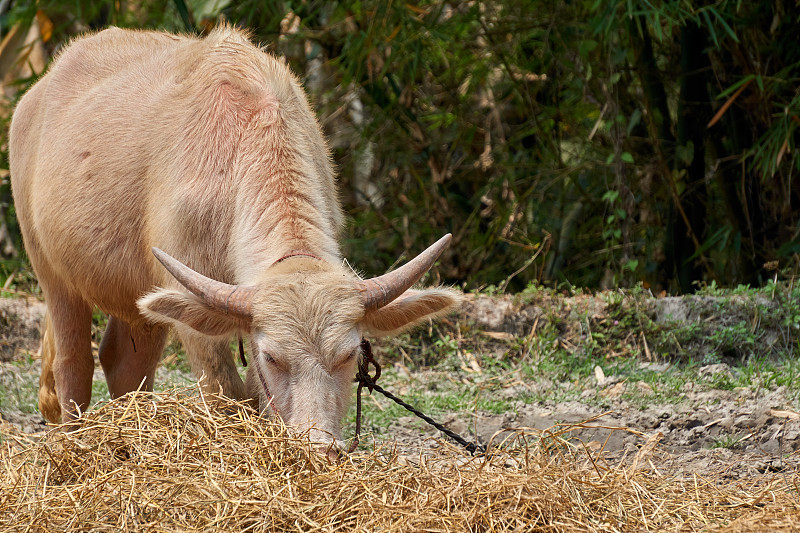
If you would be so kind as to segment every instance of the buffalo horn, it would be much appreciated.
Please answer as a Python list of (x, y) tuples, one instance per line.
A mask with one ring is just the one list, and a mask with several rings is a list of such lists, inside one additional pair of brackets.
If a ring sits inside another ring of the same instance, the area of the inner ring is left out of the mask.
[(208, 305), (224, 312), (248, 319), (252, 318), (252, 300), (254, 289), (250, 287), (243, 287), (220, 282), (202, 275), (183, 264), (158, 248), (153, 247), (152, 251), (155, 256), (178, 282)]
[(356, 286), (361, 293), (362, 302), (367, 310), (379, 309), (387, 305), (397, 298), (421, 278), (430, 268), (450, 242), (452, 235), (447, 234), (416, 257), (398, 269), (378, 277), (356, 282)]

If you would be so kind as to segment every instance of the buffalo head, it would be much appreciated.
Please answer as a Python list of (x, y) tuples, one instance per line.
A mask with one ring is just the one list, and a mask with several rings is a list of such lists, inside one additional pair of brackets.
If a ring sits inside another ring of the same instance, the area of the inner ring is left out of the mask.
[(401, 268), (373, 279), (361, 279), (342, 265), (333, 265), (308, 252), (295, 252), (283, 257), (264, 272), (256, 283), (248, 286), (230, 285), (201, 275), (157, 248), (152, 252), (180, 284), (181, 290), (160, 289), (139, 299), (139, 306), (144, 315), (152, 320), (190, 328), (212, 337), (230, 336), (238, 332), (249, 335), (252, 354), (245, 383), (247, 392), (262, 411), (271, 410), (280, 414), (286, 424), (300, 431), (309, 431), (313, 442), (341, 441), (341, 421), (350, 402), (362, 336), (394, 334), (427, 319), (446, 313), (460, 301), (459, 293), (441, 288), (421, 290), (410, 289), (430, 268), (450, 241), (449, 233)]

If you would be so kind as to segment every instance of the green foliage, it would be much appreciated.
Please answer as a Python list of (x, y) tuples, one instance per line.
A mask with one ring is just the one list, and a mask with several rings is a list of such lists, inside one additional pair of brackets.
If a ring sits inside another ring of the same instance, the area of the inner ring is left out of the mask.
[(2, 290), (0, 290), (0, 296), (5, 297), (12, 297), (35, 295), (40, 292), (34, 273), (25, 259), (15, 258), (0, 260), (0, 281), (2, 281)]
[[(692, 382), (702, 389), (734, 390), (738, 387), (761, 387), (769, 389), (785, 385), (795, 397), (800, 391), (800, 367), (795, 355), (800, 341), (798, 306), (800, 294), (793, 285), (772, 283), (760, 290), (742, 286), (732, 289), (723, 289), (714, 284), (702, 288), (697, 296), (684, 297), (680, 309), (686, 316), (673, 317), (658, 309), (665, 301), (654, 299), (640, 286), (630, 290), (605, 293), (602, 311), (592, 305), (593, 299), (573, 298), (566, 308), (563, 294), (534, 285), (514, 299), (516, 305), (544, 309), (533, 335), (492, 337), (480, 334), (468, 324), (441, 325), (428, 332), (417, 332), (399, 341), (405, 355), (392, 354), (394, 341), (388, 342), (389, 352), (380, 351), (381, 360), (398, 361), (412, 369), (429, 366), (457, 377), (466, 373), (470, 376), (464, 383), (481, 383), (482, 390), (493, 390), (493, 379), (519, 374), (528, 383), (553, 381), (545, 390), (520, 392), (519, 399), (527, 403), (576, 399), (589, 383), (594, 383), (598, 365), (608, 376), (623, 376), (628, 385), (622, 397), (637, 406), (680, 401), (687, 383)], [(701, 366), (725, 362), (732, 370), (701, 377), (697, 373)], [(480, 373), (465, 363), (466, 353), (476, 358)], [(612, 404), (599, 395), (591, 395), (587, 400), (602, 405)], [(417, 351), (416, 345), (429, 352), (427, 358)], [(651, 361), (659, 370), (654, 370), (644, 361)]]
[[(486, 3), (341, 1), (153, 0), (135, 3), (44, 0), (15, 3), (0, 19), (3, 30), (38, 19), (47, 51), (53, 53), (76, 34), (110, 25), (204, 33), (222, 18), (247, 28), (271, 50), (286, 57), (305, 83), (330, 140), (350, 221), (343, 239), (346, 255), (368, 274), (379, 273), (449, 231), (455, 235), (452, 250), (443, 256), (433, 279), (518, 291), (534, 281), (552, 286), (631, 287), (642, 280), (658, 289), (691, 291), (693, 281), (764, 284), (763, 263), (778, 259), (782, 268), (796, 266), (800, 243), (798, 128), (800, 100), (795, 91), (800, 55), (795, 39), (799, 23), (793, 0), (698, 3), (659, 0), (551, 2), (508, 0)], [(3, 214), (12, 235), (18, 235), (11, 204)], [(0, 202), (10, 203), (7, 181), (0, 188)], [(20, 90), (34, 81), (19, 79)]]
[[(800, 397), (800, 363), (793, 354), (800, 340), (800, 333), (791, 328), (797, 317), (797, 289), (781, 282), (758, 290), (743, 286), (726, 290), (714, 284), (701, 288), (698, 295), (683, 298), (688, 317), (673, 321), (653, 309), (661, 301), (653, 298), (640, 285), (630, 290), (603, 293), (602, 298), (589, 298), (582, 294), (566, 299), (562, 293), (535, 285), (514, 297), (513, 304), (541, 310), (534, 334), (514, 335), (481, 333), (468, 323), (444, 323), (430, 329), (405, 335), (402, 340), (376, 343), (376, 353), (384, 366), (384, 385), (435, 417), (446, 419), (453, 412), (469, 415), (512, 413), (523, 404), (551, 405), (571, 400), (605, 409), (618, 408), (621, 402), (639, 409), (684, 403), (691, 391), (769, 391), (784, 386), (787, 398)], [(409, 414), (379, 397), (375, 402), (366, 400), (368, 429), (378, 430)], [(704, 365), (727, 362), (721, 369), (700, 370)], [(478, 369), (465, 363), (468, 353), (476, 359)], [(616, 385), (621, 385), (621, 398), (608, 394)], [(721, 440), (718, 446), (733, 447), (734, 440)], [(786, 339), (776, 340), (786, 328), (790, 324)], [(598, 366), (607, 379), (598, 381)], [(417, 427), (423, 432), (429, 430), (420, 421)], [(754, 316), (760, 326), (752, 330)], [(428, 357), (416, 350), (428, 350)]]
[(715, 439), (710, 448), (714, 449), (719, 448), (732, 449), (736, 449), (740, 447), (742, 443), (749, 435), (736, 435), (726, 434), (720, 436)]
[(36, 413), (38, 404), (38, 388), (32, 385), (26, 375), (26, 371), (34, 365), (33, 357), (29, 354), (21, 353), (19, 358), (11, 365), (3, 368), (0, 372), (0, 409), (20, 412), (26, 414)]

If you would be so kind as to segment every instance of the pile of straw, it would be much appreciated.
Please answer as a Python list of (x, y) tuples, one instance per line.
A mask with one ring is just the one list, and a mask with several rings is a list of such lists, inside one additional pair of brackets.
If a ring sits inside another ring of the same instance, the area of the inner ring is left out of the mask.
[(160, 394), (137, 393), (90, 411), (73, 432), (53, 431), (36, 441), (0, 425), (0, 530), (65, 531), (539, 531), (603, 531), (720, 529), (734, 531), (790, 528), (800, 522), (795, 475), (736, 482), (671, 476), (653, 466), (655, 440), (645, 443), (637, 455), (613, 466), (582, 449), (557, 444), (559, 439), (527, 436), (528, 445), (507, 446), (484, 458), (473, 458), (446, 443), (410, 458), (382, 446), (349, 455), (335, 465), (278, 424), (268, 422), (233, 404), (217, 408), (227, 400), (205, 398), (196, 391), (183, 390)]

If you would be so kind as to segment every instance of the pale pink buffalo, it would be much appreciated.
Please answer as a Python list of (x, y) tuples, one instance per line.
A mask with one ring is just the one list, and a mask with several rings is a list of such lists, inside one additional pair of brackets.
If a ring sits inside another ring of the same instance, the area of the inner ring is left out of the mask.
[[(236, 399), (251, 398), (262, 411), (271, 403), (287, 424), (319, 441), (340, 440), (340, 425), (350, 400), (362, 335), (390, 335), (455, 307), (460, 294), (447, 289), (410, 290), (447, 246), (448, 235), (399, 270), (363, 281), (344, 264), (337, 238), (343, 221), (328, 149), (302, 87), (284, 64), (252, 44), (242, 32), (224, 25), (203, 38), (113, 28), (75, 40), (60, 53), (46, 74), (19, 100), (10, 129), (10, 166), (14, 200), (24, 242), (48, 306), (43, 342), (40, 411), (51, 421), (72, 419), (90, 404), (93, 364), (90, 333), (93, 306), (111, 315), (98, 355), (113, 398), (140, 387), (150, 390), (170, 325), (176, 328), (196, 376), (206, 375), (203, 386)], [(249, 335), (252, 354), (244, 384), (237, 374), (228, 341), (237, 334)]]

